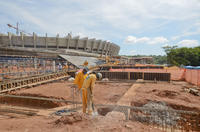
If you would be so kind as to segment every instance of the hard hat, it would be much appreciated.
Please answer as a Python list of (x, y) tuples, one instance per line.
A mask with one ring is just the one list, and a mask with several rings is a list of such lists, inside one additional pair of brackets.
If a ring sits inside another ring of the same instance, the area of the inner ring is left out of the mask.
[(84, 63), (85, 67), (86, 66), (88, 65), (88, 61), (86, 60)]
[(99, 81), (102, 77), (102, 74), (100, 73), (96, 73), (96, 76)]

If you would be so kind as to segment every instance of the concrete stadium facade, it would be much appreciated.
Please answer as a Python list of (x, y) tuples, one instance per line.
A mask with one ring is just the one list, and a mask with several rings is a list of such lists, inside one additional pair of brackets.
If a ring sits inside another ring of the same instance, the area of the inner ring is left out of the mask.
[(20, 36), (11, 35), (13, 34), (9, 33), (7, 35), (5, 34), (1, 34), (0, 37), (0, 46), (3, 47), (15, 47), (32, 48), (37, 49), (37, 48), (49, 50), (69, 49), (71, 49), (85, 52), (99, 54), (105, 55), (114, 56), (118, 55), (120, 48), (119, 46), (113, 43), (105, 41), (93, 39), (88, 39), (88, 37), (82, 38), (78, 37), (80, 36), (72, 37), (69, 33), (66, 37), (60, 38), (58, 34), (56, 37), (47, 37), (47, 33), (44, 37), (37, 36), (34, 32), (33, 35), (34, 36), (25, 36), (22, 32)]

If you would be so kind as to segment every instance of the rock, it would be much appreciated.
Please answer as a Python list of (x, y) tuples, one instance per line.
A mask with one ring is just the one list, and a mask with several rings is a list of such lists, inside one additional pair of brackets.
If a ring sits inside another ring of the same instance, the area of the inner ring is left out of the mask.
[(106, 118), (117, 121), (121, 121), (119, 120), (123, 121), (121, 120), (126, 120), (126, 118), (124, 114), (125, 113), (113, 111), (111, 112), (110, 112), (106, 114)]
[(199, 91), (197, 89), (191, 88), (189, 89), (189, 93), (190, 93), (196, 96), (199, 96)]
[(109, 81), (109, 79), (107, 78), (103, 78), (102, 81)]
[(146, 82), (142, 79), (137, 79), (136, 82), (139, 83), (144, 83)]
[(79, 113), (72, 113), (69, 115), (65, 115), (63, 116), (59, 119), (55, 121), (55, 124), (72, 124), (76, 122), (83, 121), (81, 120), (85, 120), (85, 118), (83, 117), (84, 116)]
[(125, 127), (129, 129), (132, 129), (134, 127), (128, 124), (125, 124)]
[(75, 80), (73, 77), (71, 77), (67, 80), (71, 82)]

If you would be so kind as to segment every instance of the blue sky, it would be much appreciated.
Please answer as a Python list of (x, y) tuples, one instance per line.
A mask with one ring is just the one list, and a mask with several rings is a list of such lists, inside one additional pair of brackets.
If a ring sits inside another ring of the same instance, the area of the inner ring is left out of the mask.
[(93, 38), (110, 41), (120, 46), (120, 55), (134, 55), (138, 54), (149, 55), (151, 54), (156, 55), (161, 55), (165, 54), (162, 48), (164, 46), (178, 45), (180, 47), (192, 47), (200, 45), (200, 0), (0, 0), (0, 33), (15, 32), (15, 30), (8, 28), (6, 24), (16, 25), (19, 21), (19, 28), (30, 33), (34, 32), (39, 35), (44, 36), (46, 32), (50, 36), (55, 36), (59, 33), (60, 36), (64, 37), (71, 31), (73, 36), (77, 36)]

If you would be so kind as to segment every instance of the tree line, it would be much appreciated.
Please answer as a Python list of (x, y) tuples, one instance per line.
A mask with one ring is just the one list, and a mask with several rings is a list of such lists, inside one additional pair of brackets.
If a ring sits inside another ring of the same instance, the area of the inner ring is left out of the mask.
[(187, 66), (200, 66), (200, 46), (191, 48), (184, 47), (178, 48), (178, 46), (165, 46), (167, 47), (163, 47), (164, 51), (165, 51), (166, 55), (141, 55), (127, 56), (130, 57), (152, 57), (153, 59), (153, 63), (156, 64), (167, 64), (173, 66), (182, 66), (180, 65)]
[(181, 65), (188, 66), (188, 65), (193, 66), (200, 66), (200, 45), (199, 47), (189, 48), (185, 47), (179, 48), (176, 46), (167, 46), (162, 48), (164, 49), (167, 56), (167, 63), (172, 65), (181, 66)]

